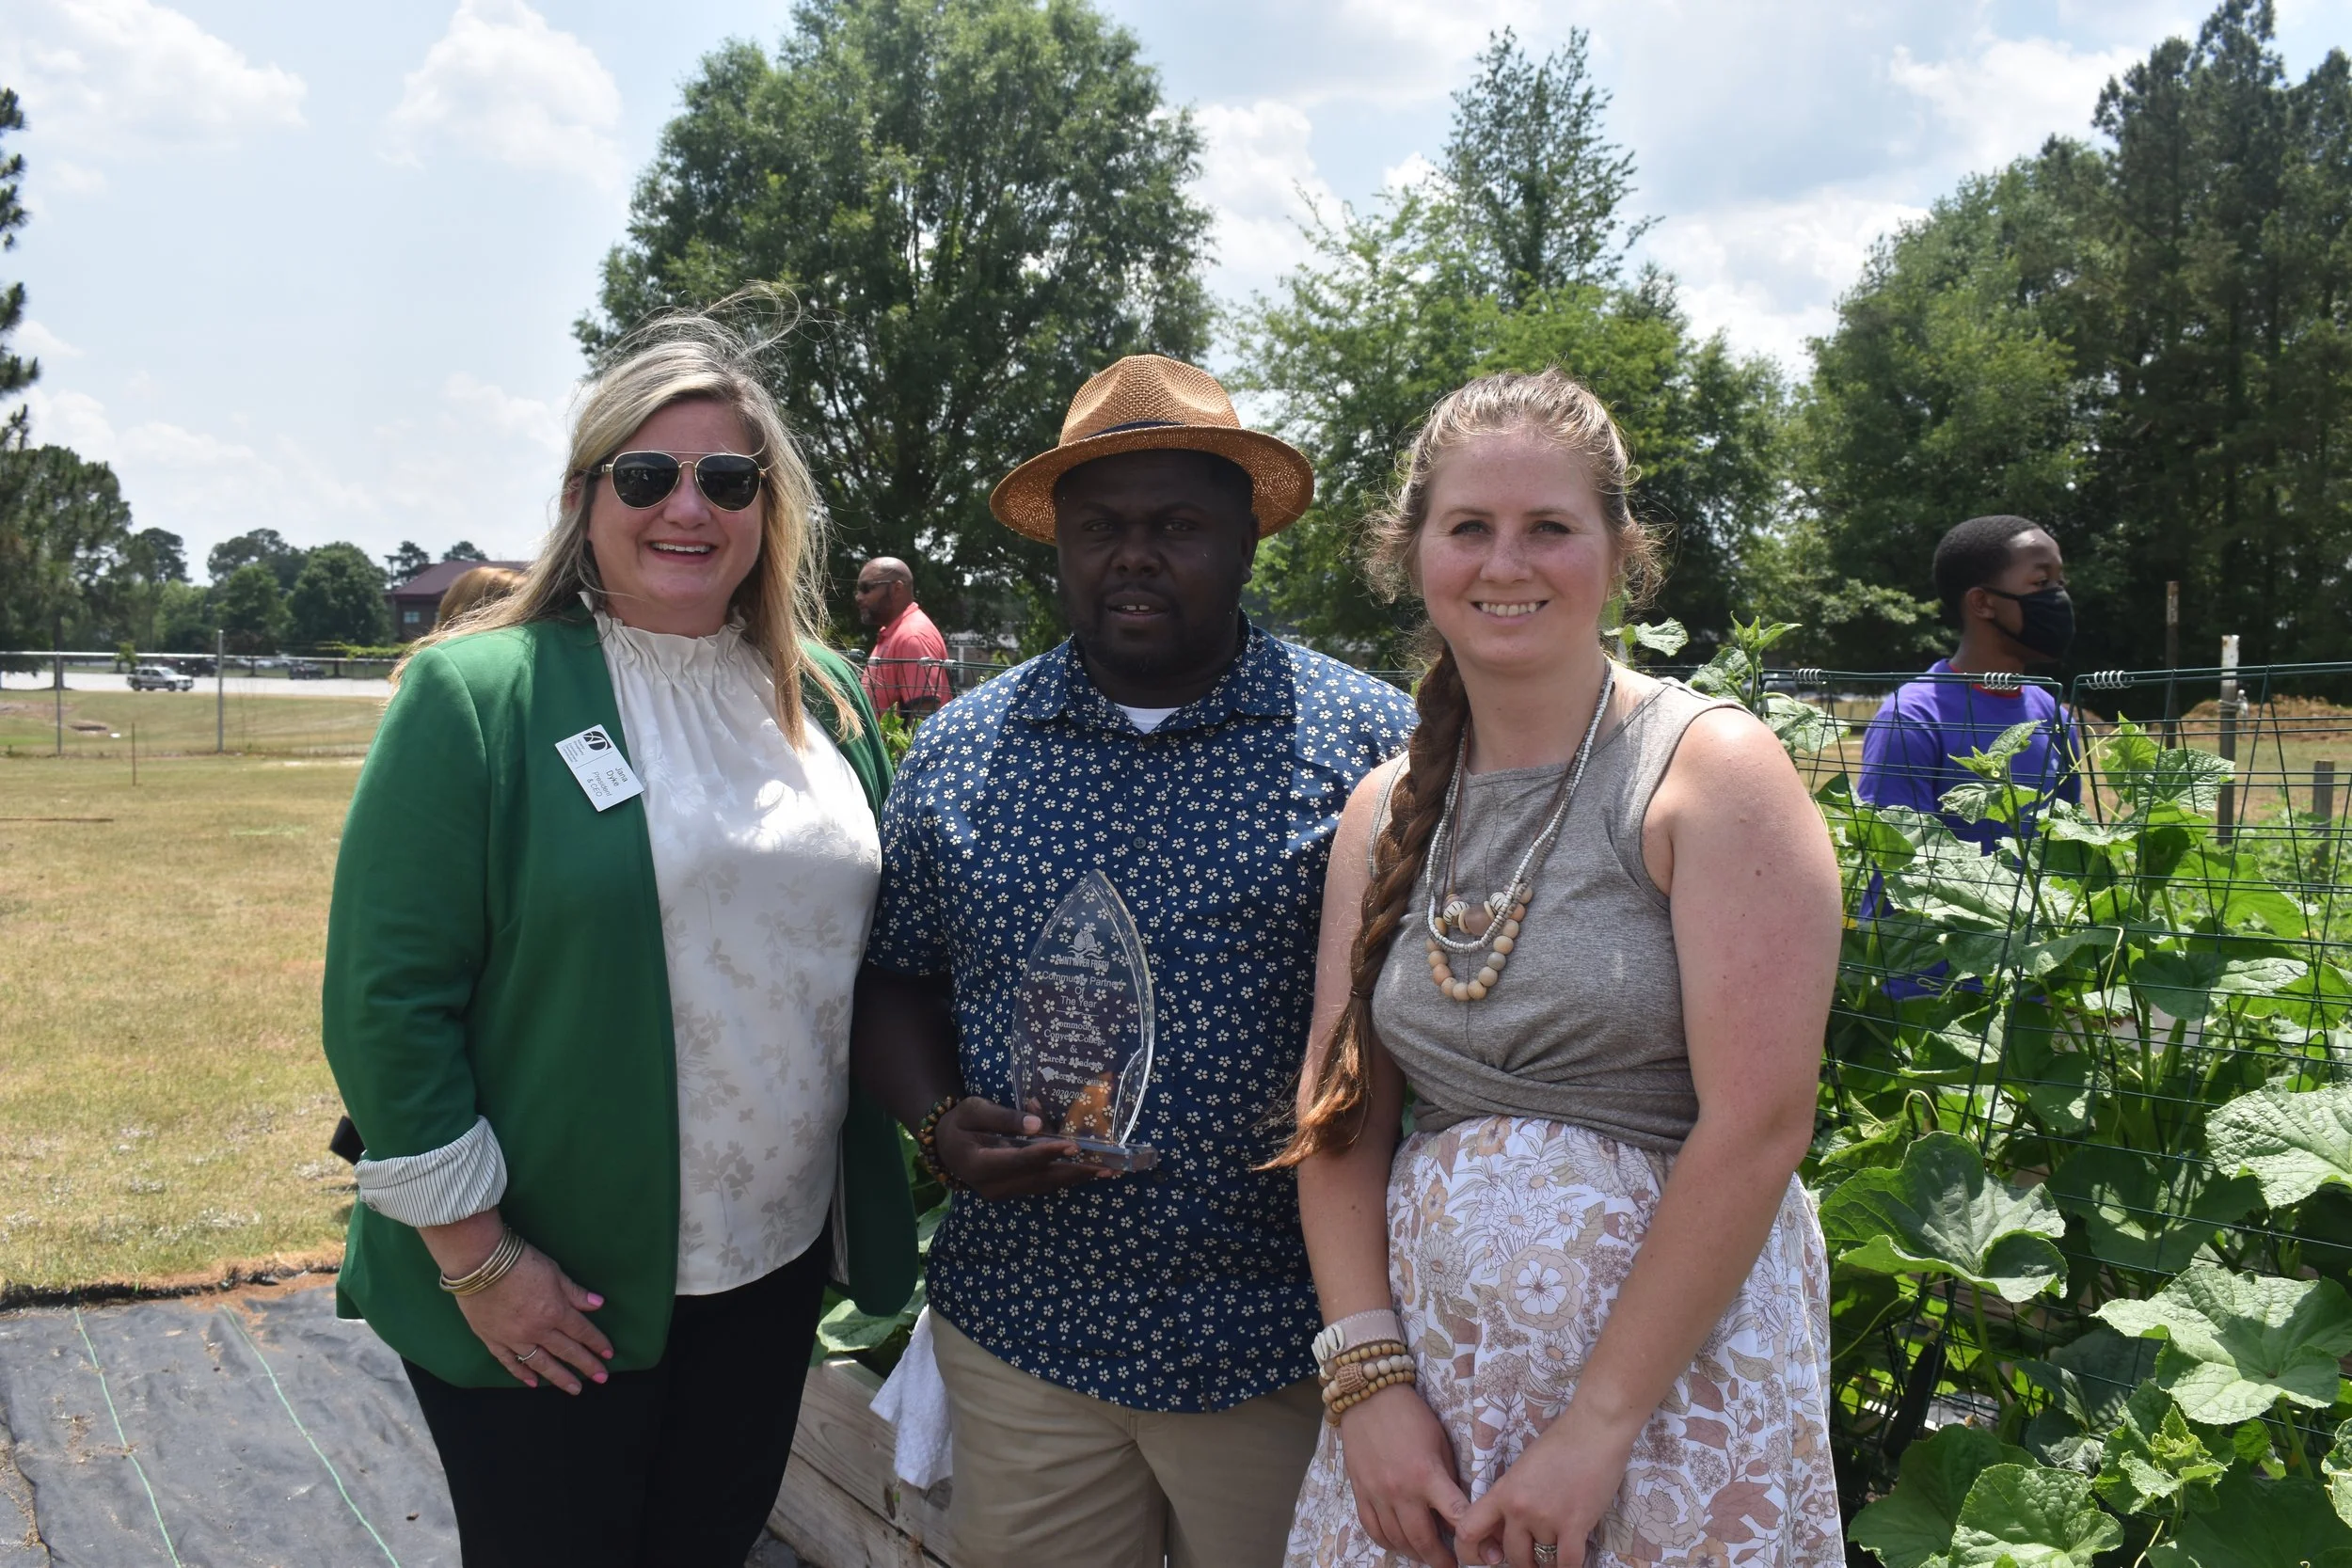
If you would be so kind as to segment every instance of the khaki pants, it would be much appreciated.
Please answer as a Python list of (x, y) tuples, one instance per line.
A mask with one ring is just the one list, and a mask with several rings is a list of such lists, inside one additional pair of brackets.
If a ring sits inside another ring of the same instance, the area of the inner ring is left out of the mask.
[(933, 1342), (951, 1409), (954, 1473), (950, 1521), (961, 1568), (1279, 1568), (1322, 1415), (1320, 1396), (1311, 1379), (1220, 1412), (1166, 1414), (1134, 1410), (1063, 1388), (1010, 1367), (933, 1314)]

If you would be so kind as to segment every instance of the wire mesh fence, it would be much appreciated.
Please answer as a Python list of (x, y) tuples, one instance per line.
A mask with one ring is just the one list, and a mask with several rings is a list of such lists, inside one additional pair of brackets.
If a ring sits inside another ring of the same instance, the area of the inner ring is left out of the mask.
[(193, 691), (100, 689), (31, 689), (17, 684), (0, 689), (0, 756), (52, 756), (128, 760), (135, 747), (141, 756), (164, 757), (215, 752), (296, 756), (358, 755), (366, 752), (383, 713), (384, 696), (350, 695), (297, 695), (215, 689), (203, 682)]
[(1992, 1428), (2045, 1465), (2097, 1473), (2103, 1442), (2143, 1381), (2170, 1377), (2183, 1409), (2282, 1474), (2311, 1475), (2344, 1412), (2333, 1349), (2280, 1343), (2305, 1362), (2303, 1384), (2192, 1362), (2186, 1322), (2205, 1323), (2218, 1345), (2261, 1316), (2189, 1296), (2352, 1280), (2352, 886), (2346, 883), (2352, 711), (2332, 703), (2352, 665), (2086, 673), (2069, 683), (1806, 671), (1774, 680), (1818, 717), (1797, 750), (1839, 843), (1848, 925), (1822, 1086), (1823, 1131), (1812, 1171), (1833, 1255), (1836, 1455), (1849, 1513), (1891, 1484), (1898, 1458), (1921, 1434), (1958, 1421)]

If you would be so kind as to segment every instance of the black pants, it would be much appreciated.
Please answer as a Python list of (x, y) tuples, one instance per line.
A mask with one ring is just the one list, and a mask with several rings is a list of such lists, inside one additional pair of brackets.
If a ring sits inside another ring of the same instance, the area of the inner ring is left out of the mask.
[(662, 1361), (647, 1370), (614, 1372), (603, 1386), (585, 1383), (576, 1399), (553, 1387), (469, 1388), (450, 1385), (412, 1362), (405, 1364), (447, 1473), (467, 1568), (742, 1568), (775, 1501), (789, 1453), (831, 1251), (822, 1236), (802, 1258), (751, 1284), (717, 1295), (678, 1297)]

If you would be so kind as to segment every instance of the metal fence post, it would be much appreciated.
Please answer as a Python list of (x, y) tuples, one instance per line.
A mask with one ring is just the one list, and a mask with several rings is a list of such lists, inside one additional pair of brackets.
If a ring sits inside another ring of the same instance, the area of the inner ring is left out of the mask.
[(216, 685), (216, 754), (225, 752), (225, 631), (216, 627), (216, 650), (215, 664)]
[[(2233, 634), (2222, 637), (2220, 697), (2218, 705), (2218, 753), (2225, 762), (2234, 762), (2236, 751), (2236, 724), (2238, 699), (2237, 671), (2239, 653), (2239, 636)], [(2233, 841), (2236, 800), (2234, 768), (2231, 777), (2221, 784), (2216, 819), (2216, 841), (2225, 845)]]
[[(2178, 652), (2179, 620), (2179, 581), (2169, 580), (2166, 588), (2165, 661), (2168, 672), (2176, 672), (2179, 666)], [(2167, 749), (2176, 749), (2179, 744), (2179, 713), (2177, 674), (2168, 673), (2163, 720), (2164, 744)]]
[(54, 699), (56, 724), (55, 754), (62, 757), (62, 712), (65, 685), (64, 657), (61, 649), (55, 652)]

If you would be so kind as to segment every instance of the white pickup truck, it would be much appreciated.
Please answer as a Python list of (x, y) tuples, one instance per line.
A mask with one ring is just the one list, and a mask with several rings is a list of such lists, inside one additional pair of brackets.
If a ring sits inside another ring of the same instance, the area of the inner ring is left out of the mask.
[(128, 685), (133, 691), (156, 689), (187, 691), (193, 689), (195, 679), (168, 668), (157, 665), (141, 665), (135, 668), (128, 678)]

